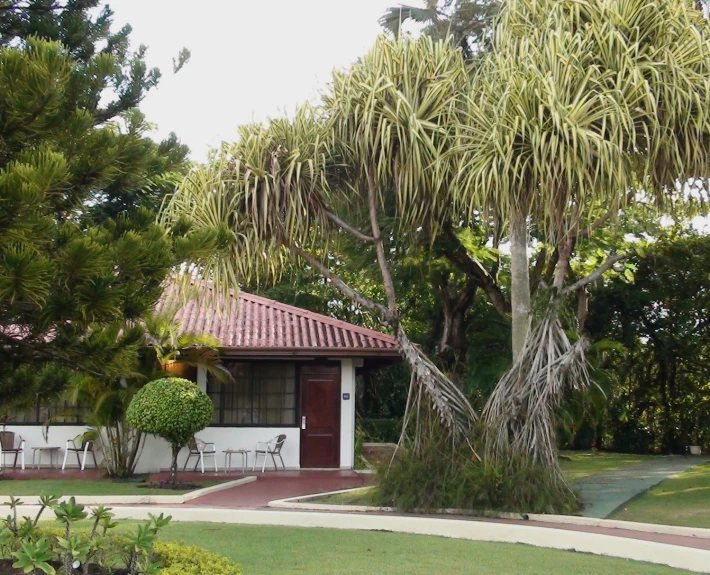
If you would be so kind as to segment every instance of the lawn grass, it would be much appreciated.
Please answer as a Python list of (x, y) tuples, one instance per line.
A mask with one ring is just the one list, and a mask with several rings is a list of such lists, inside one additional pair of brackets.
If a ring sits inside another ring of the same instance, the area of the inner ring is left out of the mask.
[(361, 488), (345, 493), (339, 493), (317, 498), (308, 499), (303, 502), (332, 505), (349, 505), (374, 506), (373, 497), (373, 488), (368, 487), (366, 488)]
[[(77, 495), (88, 496), (95, 495), (99, 496), (108, 495), (176, 495), (185, 493), (192, 490), (170, 490), (140, 487), (144, 483), (121, 481), (113, 481), (109, 479), (86, 480), (80, 479), (73, 480), (59, 479), (7, 479), (0, 481), (0, 496), (25, 496), (45, 494), (64, 496)], [(190, 482), (201, 487), (208, 487), (221, 482), (213, 480), (209, 481), (198, 481)]]
[(603, 452), (562, 451), (560, 454), (560, 463), (563, 472), (568, 481), (573, 482), (586, 477), (612, 470), (650, 461), (660, 456), (613, 453)]
[(637, 499), (628, 503), (624, 508), (616, 512), (611, 518), (619, 520), (703, 528), (710, 528), (710, 464), (703, 464), (688, 470), (674, 477), (667, 479)]
[(172, 523), (160, 532), (159, 539), (198, 546), (220, 554), (242, 564), (245, 575), (297, 575), (307, 574), (330, 575), (456, 575), (460, 574), (493, 575), (595, 575), (606, 573), (617, 575), (667, 575), (687, 572), (650, 564), (564, 551), (544, 549), (521, 545), (489, 543), (386, 532), (296, 528), (197, 523)]

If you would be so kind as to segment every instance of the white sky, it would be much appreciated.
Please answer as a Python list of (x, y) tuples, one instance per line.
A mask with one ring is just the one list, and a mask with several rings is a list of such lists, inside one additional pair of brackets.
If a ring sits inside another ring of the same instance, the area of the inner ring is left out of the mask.
[[(135, 48), (141, 43), (148, 45), (147, 62), (164, 73), (158, 88), (151, 91), (141, 106), (149, 121), (158, 125), (156, 136), (160, 139), (173, 130), (191, 148), (193, 160), (203, 161), (210, 146), (218, 146), (221, 141), (233, 141), (239, 125), (293, 112), (298, 104), (315, 97), (328, 81), (333, 68), (346, 67), (367, 51), (381, 32), (378, 20), (387, 8), (398, 4), (397, 0), (268, 0), (113, 0), (110, 4), (115, 13), (115, 25), (132, 24), (132, 42)], [(190, 62), (176, 75), (172, 75), (172, 59), (183, 46), (193, 53)]]

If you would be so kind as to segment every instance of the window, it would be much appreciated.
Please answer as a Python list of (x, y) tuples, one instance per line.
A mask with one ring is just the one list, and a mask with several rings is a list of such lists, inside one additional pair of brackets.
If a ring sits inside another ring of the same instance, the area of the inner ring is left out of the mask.
[(52, 425), (62, 424), (73, 425), (77, 425), (84, 424), (86, 415), (89, 411), (88, 407), (81, 406), (77, 406), (70, 401), (61, 399), (57, 400), (37, 399), (34, 405), (23, 410), (18, 410), (9, 415), (8, 423), (15, 425), (42, 425), (52, 418)]
[(213, 402), (215, 409), (213, 420), (213, 425), (236, 426), (297, 426), (296, 375), (296, 364), (283, 362), (265, 363), (253, 363), (225, 362), (225, 366), (231, 372), (236, 382), (232, 384), (222, 384), (208, 376), (207, 391)]

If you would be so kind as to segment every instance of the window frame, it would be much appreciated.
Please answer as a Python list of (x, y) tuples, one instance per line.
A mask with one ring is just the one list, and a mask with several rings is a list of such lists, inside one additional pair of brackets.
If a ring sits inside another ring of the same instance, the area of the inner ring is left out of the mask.
[[(223, 358), (222, 362), (226, 368), (229, 363), (235, 363), (248, 364), (250, 367), (249, 379), (250, 395), (253, 406), (255, 397), (254, 393), (255, 373), (254, 366), (267, 364), (271, 363), (290, 364), (294, 365), (294, 376), (295, 380), (294, 391), (295, 406), (293, 409), (295, 416), (293, 424), (273, 424), (251, 423), (247, 424), (233, 423), (223, 423), (224, 419), (225, 404), (222, 400), (222, 390), (230, 384), (220, 384), (220, 390), (218, 394), (208, 392), (209, 380), (209, 374), (207, 375), (206, 390), (208, 395), (214, 404), (213, 396), (218, 395), (220, 400), (218, 409), (215, 405), (215, 413), (219, 413), (218, 419), (219, 423), (210, 423), (209, 427), (220, 428), (287, 428), (292, 429), (299, 428), (300, 414), (301, 410), (300, 399), (300, 389), (301, 363), (290, 361), (241, 361), (237, 358)], [(259, 394), (259, 399), (263, 394)], [(270, 409), (265, 407), (263, 410)]]
[[(32, 406), (26, 409), (24, 413), (32, 413), (32, 421), (16, 421), (11, 418), (7, 421), (6, 425), (10, 427), (23, 426), (44, 426), (47, 420), (43, 421), (39, 418), (43, 409), (46, 410), (53, 407), (51, 401), (43, 400), (37, 396)], [(50, 424), (54, 427), (69, 426), (87, 426), (86, 417), (79, 414), (74, 422), (57, 421)], [(56, 401), (64, 401), (63, 410), (77, 409), (84, 413), (90, 411), (90, 408), (86, 406), (70, 405), (71, 401), (67, 399), (60, 399)], [(47, 419), (57, 416), (55, 415)]]

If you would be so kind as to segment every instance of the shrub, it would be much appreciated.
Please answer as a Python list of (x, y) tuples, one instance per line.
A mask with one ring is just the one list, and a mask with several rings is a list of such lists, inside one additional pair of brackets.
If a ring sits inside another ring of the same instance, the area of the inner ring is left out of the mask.
[(175, 484), (177, 473), (177, 457), (180, 450), (189, 443), (194, 434), (203, 429), (211, 423), (214, 409), (211, 399), (195, 384), (187, 380), (179, 378), (162, 378), (149, 383), (136, 393), (129, 406), (126, 414), (127, 422), (137, 430), (159, 436), (169, 442), (172, 448), (171, 483)]
[[(135, 532), (119, 536), (111, 532), (116, 526), (111, 510), (100, 505), (90, 510), (79, 504), (72, 497), (67, 501), (59, 501), (59, 497), (46, 495), (40, 498), (39, 510), (34, 517), (18, 518), (18, 508), (23, 504), (19, 499), (10, 498), (10, 515), (0, 521), (0, 559), (12, 559), (12, 565), (27, 572), (54, 574), (59, 567), (61, 574), (80, 573), (85, 575), (103, 568), (101, 572), (133, 575), (155, 573), (159, 565), (152, 561), (154, 553), (153, 547), (158, 531), (170, 522), (171, 517), (149, 515), (150, 520), (138, 526)], [(39, 526), (40, 519), (47, 508), (55, 513), (55, 524)], [(90, 528), (77, 528), (77, 524), (90, 517)]]
[(443, 438), (436, 439), (428, 438), (420, 453), (415, 455), (411, 449), (401, 448), (390, 468), (386, 463), (378, 469), (378, 484), (374, 496), (376, 505), (389, 506), (408, 511), (414, 510), (461, 509), (483, 512), (494, 511), (529, 513), (571, 513), (578, 510), (580, 504), (573, 492), (566, 487), (552, 482), (545, 468), (510, 459), (503, 464), (480, 463), (476, 460), (467, 445), (452, 450), (451, 442)]
[(159, 543), (154, 544), (156, 558), (165, 565), (160, 571), (160, 575), (242, 575), (243, 572), (241, 566), (219, 555), (197, 547), (170, 543)]
[(359, 418), (358, 422), (362, 429), (366, 441), (380, 443), (397, 443), (400, 437), (402, 422), (400, 418), (391, 419)]

